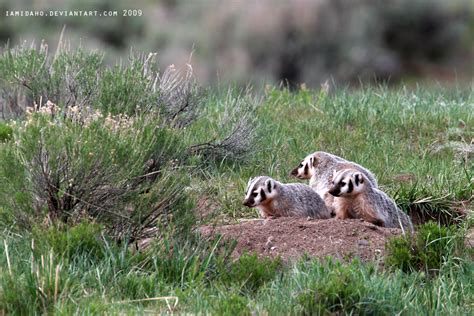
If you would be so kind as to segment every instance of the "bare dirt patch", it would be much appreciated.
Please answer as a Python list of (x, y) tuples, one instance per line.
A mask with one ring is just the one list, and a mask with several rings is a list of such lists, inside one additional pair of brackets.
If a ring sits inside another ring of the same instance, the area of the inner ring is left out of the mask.
[(203, 226), (200, 230), (205, 235), (220, 234), (227, 238), (237, 239), (237, 245), (232, 256), (237, 257), (245, 252), (256, 253), (262, 256), (279, 257), (285, 260), (298, 258), (306, 254), (316, 257), (322, 258), (329, 256), (343, 260), (348, 260), (357, 257), (364, 261), (377, 261), (383, 257), (385, 244), (388, 238), (402, 234), (400, 229), (382, 228), (358, 219), (338, 220), (334, 219), (320, 220), (309, 220), (304, 218), (259, 219), (244, 221), (238, 224), (221, 226)]

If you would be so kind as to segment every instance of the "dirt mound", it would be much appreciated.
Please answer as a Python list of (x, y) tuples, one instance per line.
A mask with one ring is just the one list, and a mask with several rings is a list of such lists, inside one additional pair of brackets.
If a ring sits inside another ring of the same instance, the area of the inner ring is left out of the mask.
[(217, 226), (201, 226), (201, 232), (205, 235), (218, 234), (237, 240), (237, 246), (233, 254), (236, 258), (245, 252), (255, 252), (263, 256), (280, 257), (285, 260), (297, 258), (306, 253), (311, 256), (320, 257), (330, 256), (344, 260), (357, 257), (364, 261), (372, 261), (380, 259), (384, 254), (384, 245), (388, 238), (403, 233), (398, 229), (382, 228), (358, 219), (346, 220), (329, 219), (325, 220), (309, 220), (305, 218), (280, 218), (267, 220), (261, 219), (247, 220), (235, 225)]

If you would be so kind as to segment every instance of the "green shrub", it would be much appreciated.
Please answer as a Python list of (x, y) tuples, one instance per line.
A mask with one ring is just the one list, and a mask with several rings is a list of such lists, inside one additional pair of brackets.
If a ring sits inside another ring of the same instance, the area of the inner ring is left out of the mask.
[[(46, 215), (55, 220), (73, 223), (82, 217), (89, 216), (95, 218), (109, 228), (117, 230), (113, 234), (126, 234), (131, 225), (135, 226), (133, 232), (136, 238), (142, 229), (155, 225), (161, 214), (168, 214), (170, 206), (186, 199), (182, 188), (189, 179), (181, 176), (181, 171), (171, 172), (169, 165), (183, 150), (183, 146), (178, 138), (179, 133), (171, 129), (160, 126), (160, 118), (155, 116), (141, 117), (103, 117), (99, 112), (79, 113), (69, 111), (65, 118), (49, 113), (35, 113), (25, 122), (21, 123), (15, 134), (16, 145), (4, 149), (1, 154), (8, 158), (0, 162), (0, 170), (4, 176), (0, 181), (4, 181), (10, 185), (0, 188), (0, 192), (5, 198), (4, 202), (7, 209), (16, 209), (15, 216), (19, 218), (34, 211), (38, 217)], [(18, 165), (18, 169), (13, 171), (11, 163)], [(173, 210), (177, 211), (181, 209), (176, 204)], [(13, 192), (23, 192), (21, 196)]]
[(460, 244), (459, 243), (459, 238), (455, 226), (448, 226), (450, 227), (441, 226), (433, 222), (428, 222), (428, 223), (419, 227), (416, 237), (416, 244), (415, 246), (419, 253), (417, 254), (421, 265), (423, 265), (427, 270), (440, 269), (443, 263), (450, 259), (455, 252)]
[(336, 313), (351, 314), (365, 314), (386, 313), (383, 306), (379, 306), (370, 302), (373, 300), (371, 293), (372, 289), (368, 287), (365, 273), (373, 274), (376, 269), (368, 269), (364, 272), (357, 268), (360, 264), (357, 260), (348, 265), (344, 265), (339, 262), (330, 261), (326, 264), (317, 267), (323, 270), (319, 272), (321, 279), (315, 280), (306, 287), (296, 298), (305, 315)]
[(464, 188), (456, 191), (456, 195), (452, 194), (447, 195), (445, 194), (439, 197), (433, 196), (433, 188), (429, 187), (425, 187), (419, 183), (414, 183), (414, 184), (403, 186), (399, 188), (395, 195), (395, 199), (398, 205), (409, 214), (416, 223), (424, 223), (430, 221), (435, 221), (443, 225), (449, 225), (461, 222), (463, 218), (455, 209), (456, 199), (462, 199), (469, 194), (464, 186)]
[[(164, 282), (178, 286), (183, 286), (187, 283), (194, 283), (198, 284), (205, 283), (220, 276), (216, 270), (219, 262), (227, 262), (230, 255), (236, 244), (225, 241), (218, 237), (208, 240), (192, 233), (178, 233), (168, 230), (168, 233), (162, 238), (156, 239), (152, 246), (146, 250), (146, 255), (137, 258), (138, 264), (148, 271), (152, 271)], [(175, 229), (179, 225), (171, 225)]]
[(98, 260), (104, 257), (105, 245), (104, 241), (101, 236), (102, 228), (100, 225), (84, 221), (74, 226), (70, 227), (62, 225), (55, 225), (45, 230), (37, 226), (33, 230), (32, 237), (35, 241), (37, 253), (46, 252), (50, 249), (56, 254), (66, 259), (70, 260), (81, 257), (86, 257), (92, 260)]
[(459, 231), (453, 226), (442, 226), (434, 222), (429, 222), (419, 226), (416, 235), (412, 236), (408, 235), (395, 237), (388, 241), (386, 247), (387, 252), (385, 262), (387, 266), (400, 269), (404, 271), (409, 271), (418, 269), (422, 269), (428, 272), (433, 272), (439, 270), (446, 262), (450, 260), (457, 251), (462, 251), (462, 239), (459, 235)]
[(248, 301), (245, 297), (238, 294), (233, 293), (225, 297), (224, 299), (217, 301), (214, 307), (214, 313), (217, 315), (250, 315), (250, 310), (248, 306)]
[(413, 252), (411, 239), (404, 236), (392, 238), (385, 246), (387, 253), (385, 260), (385, 265), (392, 267), (396, 267), (406, 272), (411, 270), (415, 268), (413, 265), (415, 264), (416, 260)]
[(142, 58), (132, 56), (129, 65), (118, 65), (112, 68), (108, 68), (104, 70), (100, 81), (98, 101), (100, 109), (105, 113), (110, 113), (114, 114), (123, 113), (130, 115), (138, 111), (152, 108), (157, 105), (159, 93), (159, 90), (153, 91), (153, 81), (156, 75), (156, 70), (152, 70), (155, 65), (154, 58), (145, 63)]
[(201, 103), (201, 96), (194, 81), (191, 65), (184, 73), (170, 65), (161, 75), (157, 72), (155, 54), (143, 55), (131, 54), (129, 63), (110, 67), (102, 65), (102, 54), (68, 49), (62, 45), (54, 57), (49, 55), (47, 44), (43, 42), (39, 48), (22, 46), (4, 50), (0, 57), (0, 77), (4, 86), (1, 97), (16, 100), (11, 115), (27, 118), (16, 124), (11, 137), (15, 140), (0, 148), (0, 197), (4, 198), (4, 210), (11, 213), (18, 226), (27, 227), (46, 216), (53, 220), (73, 224), (83, 217), (91, 217), (101, 223), (118, 238), (134, 240), (151, 236), (157, 230), (149, 230), (159, 224), (166, 228), (172, 222), (177, 231), (189, 229), (189, 209), (193, 207), (184, 189), (190, 183), (188, 163), (200, 165), (210, 156), (221, 162), (225, 160), (239, 160), (252, 149), (254, 120), (249, 120), (250, 107), (234, 106), (241, 99), (228, 98), (216, 114), (227, 116), (227, 111), (240, 112), (232, 116), (233, 121), (214, 128), (215, 133), (204, 133), (202, 129), (203, 118), (197, 124), (198, 128), (189, 127), (201, 113), (197, 111)]
[(259, 258), (257, 254), (242, 254), (236, 261), (226, 265), (222, 264), (219, 267), (218, 272), (223, 283), (230, 286), (231, 285), (236, 284), (242, 287), (246, 292), (255, 292), (266, 283), (276, 278), (282, 269), (282, 262), (280, 258), (274, 259), (263, 257), (265, 258)]
[(26, 177), (26, 171), (24, 166), (16, 154), (16, 146), (12, 141), (5, 144), (0, 144), (0, 199), (2, 207), (2, 212), (0, 222), (3, 228), (7, 227), (12, 230), (16, 227), (25, 227), (30, 228), (31, 216), (34, 216), (34, 207), (31, 194), (28, 191), (28, 181)]
[(109, 67), (102, 65), (103, 55), (96, 52), (86, 52), (81, 49), (71, 50), (62, 45), (54, 57), (49, 55), (47, 43), (42, 43), (39, 49), (22, 45), (11, 49), (7, 48), (0, 57), (0, 83), (5, 87), (0, 93), (0, 99), (8, 100), (9, 108), (1, 108), (2, 117), (22, 117), (30, 107), (41, 108), (50, 100), (62, 108), (77, 107), (81, 110), (85, 107), (92, 106), (106, 114), (125, 114), (130, 115), (151, 110), (161, 112), (162, 116), (174, 122), (183, 120), (188, 123), (193, 121), (194, 117), (187, 114), (194, 113), (201, 100), (201, 96), (194, 81), (191, 67), (183, 74), (172, 66), (168, 67), (162, 74), (158, 73), (156, 63), (156, 54), (131, 54), (128, 63)]
[(3, 142), (5, 142), (12, 139), (13, 133), (13, 129), (9, 125), (2, 123), (0, 123), (0, 143)]
[(42, 107), (50, 99), (62, 107), (76, 106), (80, 107), (94, 103), (97, 98), (99, 77), (97, 73), (102, 63), (102, 55), (94, 52), (87, 53), (80, 49), (71, 51), (62, 46), (53, 59), (49, 54), (47, 44), (43, 42), (37, 50), (34, 45), (28, 46), (24, 43), (23, 45), (6, 49), (0, 57), (0, 82), (4, 88), (0, 94), (0, 99), (8, 100), (9, 108), (2, 108), (2, 117), (22, 117), (29, 107)]

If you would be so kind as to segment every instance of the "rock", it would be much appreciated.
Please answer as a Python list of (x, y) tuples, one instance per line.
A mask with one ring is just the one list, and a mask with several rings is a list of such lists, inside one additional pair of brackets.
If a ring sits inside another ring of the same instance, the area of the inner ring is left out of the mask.
[(372, 230), (378, 230), (378, 227), (375, 225), (371, 223), (366, 222), (366, 223), (363, 224), (368, 228)]
[(273, 242), (274, 241), (274, 237), (273, 236), (269, 236), (267, 239), (267, 240), (264, 247), (265, 250), (273, 250), (274, 247), (275, 249)]
[(363, 239), (361, 240), (359, 240), (358, 243), (359, 246), (368, 246), (369, 244), (369, 242), (367, 240)]

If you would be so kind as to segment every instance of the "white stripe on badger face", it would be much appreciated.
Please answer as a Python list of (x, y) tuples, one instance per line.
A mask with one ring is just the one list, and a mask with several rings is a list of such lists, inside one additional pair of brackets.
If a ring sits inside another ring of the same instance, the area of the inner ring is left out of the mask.
[(246, 190), (246, 194), (245, 199), (251, 198), (250, 197), (250, 196), (255, 190), (254, 186), (262, 176), (260, 176), (249, 180)]
[(350, 174), (352, 173), (350, 169), (345, 169), (338, 171), (334, 170), (333, 175), (333, 183), (336, 184), (347, 178), (350, 178)]
[(351, 195), (359, 193), (363, 191), (365, 187), (365, 183), (366, 179), (362, 173), (358, 171), (351, 169), (345, 169), (335, 172), (333, 176), (333, 180), (330, 191), (338, 196), (351, 194)]
[(298, 167), (297, 172), (297, 178), (302, 179), (309, 179), (313, 175), (313, 171), (312, 173), (314, 159), (315, 159), (313, 154), (311, 154), (304, 158), (303, 160)]
[(249, 178), (245, 191), (246, 193), (246, 198), (248, 193), (250, 187), (252, 184), (253, 183), (254, 183), (257, 178)]
[(246, 194), (243, 204), (249, 207), (253, 207), (261, 205), (265, 201), (271, 199), (275, 197), (277, 193), (275, 189), (276, 185), (276, 181), (269, 177), (265, 176), (261, 176), (254, 179), (249, 183)]
[(344, 169), (337, 172), (334, 172), (333, 175), (332, 183), (331, 187), (329, 191), (332, 194), (336, 196), (341, 196), (346, 194), (350, 194), (353, 192), (354, 188), (354, 183), (352, 177), (352, 173), (353, 175), (354, 171), (350, 169)]

